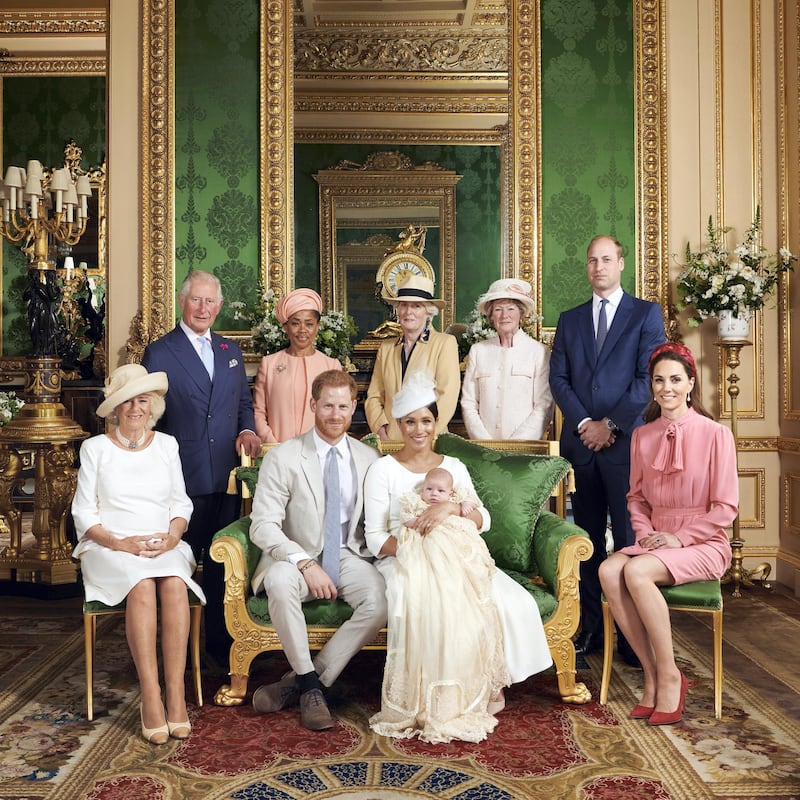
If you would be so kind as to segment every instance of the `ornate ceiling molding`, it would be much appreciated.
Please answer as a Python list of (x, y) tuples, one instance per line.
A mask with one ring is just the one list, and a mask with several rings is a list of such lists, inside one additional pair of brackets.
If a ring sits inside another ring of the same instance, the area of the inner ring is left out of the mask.
[(49, 35), (105, 35), (107, 31), (107, 12), (103, 10), (96, 11), (78, 10), (65, 10), (55, 11), (24, 11), (0, 12), (0, 35)]
[(22, 58), (13, 57), (0, 59), (0, 75), (23, 77), (49, 75), (106, 75), (107, 61), (106, 57), (60, 57)]
[(493, 36), (485, 32), (469, 34), (459, 30), (456, 35), (416, 32), (410, 37), (406, 28), (403, 32), (365, 32), (355, 39), (351, 35), (332, 32), (296, 31), (294, 38), (294, 66), (296, 75), (319, 72), (367, 72), (400, 71), (418, 73), (495, 73), (508, 71), (508, 39), (504, 31)]

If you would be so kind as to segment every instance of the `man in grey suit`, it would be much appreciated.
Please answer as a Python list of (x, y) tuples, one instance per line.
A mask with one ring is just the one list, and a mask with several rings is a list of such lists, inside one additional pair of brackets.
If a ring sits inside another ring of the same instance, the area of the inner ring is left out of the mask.
[[(253, 592), (266, 591), (270, 615), (292, 670), (278, 682), (258, 688), (253, 697), (253, 710), (264, 714), (299, 703), (302, 726), (315, 731), (334, 725), (322, 689), (332, 684), (350, 660), (363, 646), (372, 641), (387, 619), (384, 579), (374, 566), (364, 538), (363, 505), (363, 482), (368, 466), (380, 456), (376, 450), (346, 435), (356, 406), (357, 388), (350, 374), (332, 370), (319, 375), (312, 384), (311, 408), (316, 419), (313, 430), (287, 441), (267, 453), (260, 468), (251, 517), (250, 538), (263, 552), (252, 578)], [(332, 599), (342, 598), (355, 610), (312, 661), (302, 603), (318, 599)]]

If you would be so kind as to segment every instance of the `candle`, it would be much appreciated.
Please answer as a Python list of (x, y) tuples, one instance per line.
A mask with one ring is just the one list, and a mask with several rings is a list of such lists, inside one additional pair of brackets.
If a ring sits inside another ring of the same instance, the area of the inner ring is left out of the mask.
[(67, 256), (64, 260), (64, 266), (66, 279), (68, 282), (72, 279), (74, 268), (74, 260), (72, 256)]

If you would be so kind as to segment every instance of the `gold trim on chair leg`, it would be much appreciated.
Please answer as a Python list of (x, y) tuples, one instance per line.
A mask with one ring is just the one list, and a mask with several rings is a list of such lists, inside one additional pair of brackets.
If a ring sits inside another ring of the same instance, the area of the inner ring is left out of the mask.
[(96, 617), (92, 614), (84, 614), (84, 640), (85, 662), (86, 695), (87, 711), (87, 720), (93, 721), (93, 659), (95, 647), (96, 633)]
[(193, 679), (195, 690), (197, 705), (202, 708), (203, 703), (201, 673), (200, 656), (200, 635), (202, 608), (202, 605), (192, 605), (190, 608), (190, 642)]
[(723, 640), (722, 634), (723, 614), (722, 609), (712, 612), (713, 628), (713, 660), (714, 682), (714, 697), (715, 719), (721, 719), (722, 715), (723, 664), (722, 656)]
[(606, 706), (611, 673), (613, 656), (613, 617), (607, 600), (603, 599), (602, 605), (604, 640), (603, 649), (603, 662), (599, 703)]

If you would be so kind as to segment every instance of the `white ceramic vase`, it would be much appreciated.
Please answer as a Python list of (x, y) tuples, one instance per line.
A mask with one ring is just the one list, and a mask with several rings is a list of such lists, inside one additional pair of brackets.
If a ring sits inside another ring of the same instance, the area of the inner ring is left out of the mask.
[(718, 313), (718, 334), (720, 339), (724, 341), (729, 340), (734, 340), (741, 341), (749, 339), (750, 321), (750, 317), (737, 317), (732, 310), (723, 310)]

